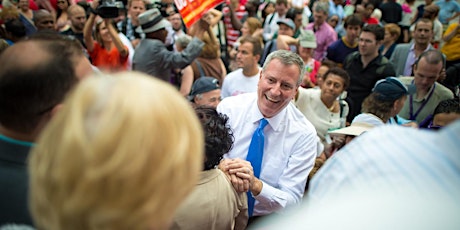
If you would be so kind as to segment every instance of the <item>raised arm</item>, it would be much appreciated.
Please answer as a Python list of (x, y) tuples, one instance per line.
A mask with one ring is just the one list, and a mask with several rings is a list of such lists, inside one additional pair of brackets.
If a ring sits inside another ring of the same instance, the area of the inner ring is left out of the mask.
[(92, 36), (92, 32), (95, 19), (96, 15), (92, 13), (91, 13), (88, 19), (85, 24), (83, 32), (84, 40), (84, 42), (87, 48), (88, 52), (92, 52), (94, 48), (94, 40)]
[(212, 9), (208, 11), (209, 16), (210, 14), (210, 19), (209, 23), (211, 28), (218, 24), (222, 17), (222, 12), (215, 9)]
[(298, 43), (298, 39), (292, 37), (287, 35), (278, 35), (277, 40), (276, 38), (277, 46), (278, 50), (290, 50), (289, 47), (291, 45), (297, 45)]
[(92, 52), (94, 48), (94, 40), (92, 36), (92, 34), (94, 23), (96, 16), (96, 15), (97, 14), (93, 13), (99, 4), (99, 2), (98, 0), (94, 0), (91, 4), (90, 6), (92, 10), (89, 12), (91, 12), (89, 17), (86, 22), (83, 30), (83, 34), (84, 42), (87, 48), (88, 52)]
[(445, 33), (443, 37), (442, 38), (444, 42), (449, 42), (460, 30), (460, 23), (456, 23), (458, 24), (455, 26), (451, 26), (453, 27), (452, 29), (448, 28)]
[(108, 30), (113, 42), (120, 54), (123, 58), (128, 56), (129, 52), (127, 48), (122, 42), (119, 36), (118, 37), (118, 33), (114, 27), (111, 19), (104, 19), (105, 24)]
[(236, 30), (240, 30), (242, 28), (242, 24), (240, 20), (238, 19), (235, 11), (237, 11), (238, 6), (234, 6), (232, 3), (229, 7), (229, 11), (232, 27)]

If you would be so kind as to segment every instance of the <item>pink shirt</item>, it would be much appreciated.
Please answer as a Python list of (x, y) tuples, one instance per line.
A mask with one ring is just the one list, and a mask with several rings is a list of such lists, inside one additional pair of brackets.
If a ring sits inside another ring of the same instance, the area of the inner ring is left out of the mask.
[(322, 61), (325, 57), (328, 46), (338, 39), (338, 37), (336, 32), (335, 31), (328, 23), (324, 22), (319, 28), (318, 30), (314, 30), (314, 23), (311, 23), (306, 26), (306, 29), (314, 31), (316, 37), (317, 47), (314, 52), (314, 56), (313, 57), (315, 60)]

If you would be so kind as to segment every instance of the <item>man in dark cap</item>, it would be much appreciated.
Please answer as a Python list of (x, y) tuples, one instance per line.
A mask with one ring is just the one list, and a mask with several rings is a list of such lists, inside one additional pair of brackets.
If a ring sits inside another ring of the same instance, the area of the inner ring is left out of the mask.
[(219, 103), (220, 103), (221, 99), (221, 91), (218, 80), (216, 78), (204, 76), (196, 80), (192, 86), (189, 98), (191, 102), (193, 102), (195, 106), (210, 106), (216, 108)]

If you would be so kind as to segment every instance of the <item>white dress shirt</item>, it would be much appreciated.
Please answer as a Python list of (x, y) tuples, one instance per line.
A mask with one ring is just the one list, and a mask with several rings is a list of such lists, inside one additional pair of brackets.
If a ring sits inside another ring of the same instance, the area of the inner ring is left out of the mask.
[[(255, 196), (256, 200), (253, 215), (258, 216), (266, 215), (284, 208), (288, 206), (300, 203), (303, 196), (307, 177), (313, 166), (316, 157), (317, 149), (317, 140), (315, 128), (295, 107), (291, 102), (286, 107), (275, 116), (271, 118), (266, 118), (269, 124), (264, 128), (265, 139), (265, 143), (260, 178), (263, 184), (262, 190), (259, 195)], [(260, 119), (264, 118), (257, 106), (257, 93), (247, 93), (231, 97), (225, 98), (217, 107), (218, 112), (225, 114), (229, 117), (229, 123), (233, 131), (235, 139), (233, 149), (224, 157), (228, 158), (235, 158), (246, 159), (253, 133), (258, 126)]]

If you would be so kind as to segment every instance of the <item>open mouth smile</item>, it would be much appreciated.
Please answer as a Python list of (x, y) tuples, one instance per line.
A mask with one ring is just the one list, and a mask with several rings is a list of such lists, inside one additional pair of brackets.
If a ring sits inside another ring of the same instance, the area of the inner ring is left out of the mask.
[(280, 101), (279, 100), (275, 100), (275, 99), (270, 97), (267, 95), (265, 95), (265, 98), (269, 101), (273, 103), (279, 103)]

